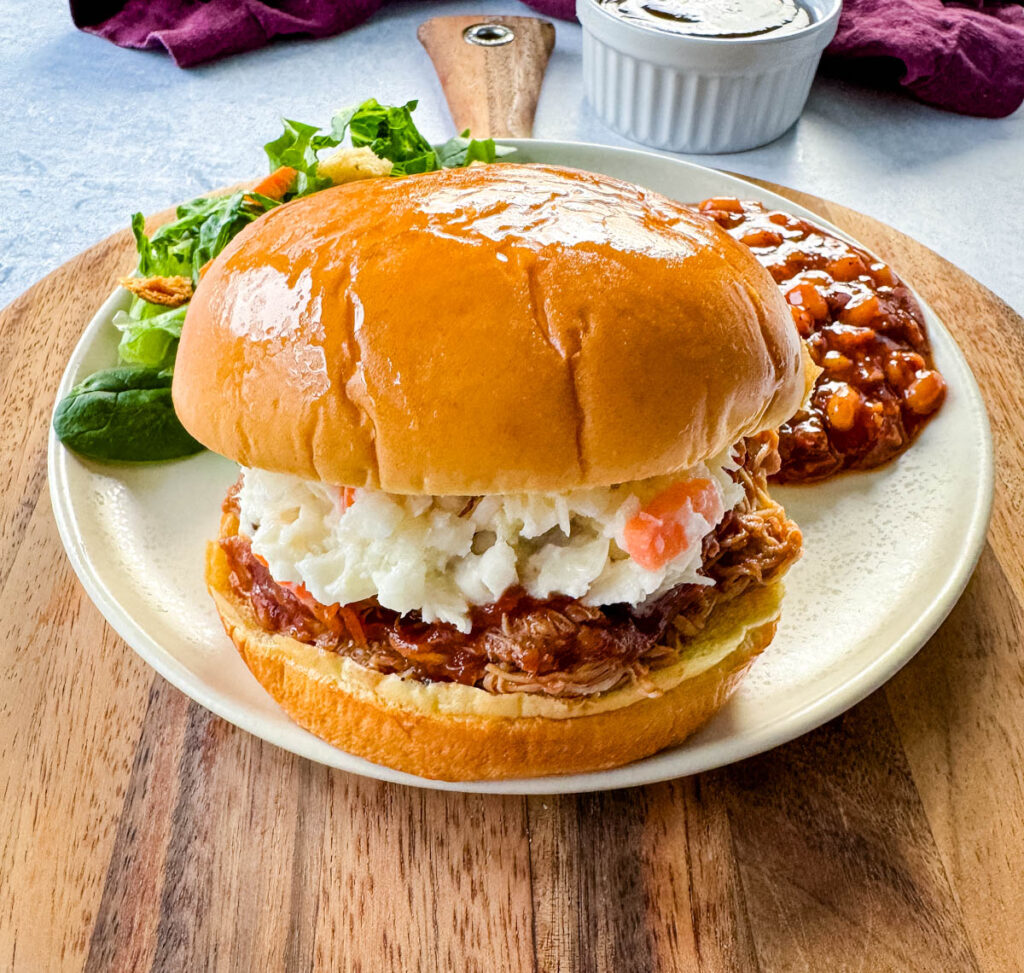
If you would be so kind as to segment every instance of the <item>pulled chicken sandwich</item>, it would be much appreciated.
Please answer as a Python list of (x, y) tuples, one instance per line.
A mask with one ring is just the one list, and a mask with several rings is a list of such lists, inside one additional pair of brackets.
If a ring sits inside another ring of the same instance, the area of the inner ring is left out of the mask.
[(246, 228), (209, 266), (188, 308), (173, 381), (175, 410), (192, 436), (242, 467), (224, 505), (220, 538), (208, 548), (207, 583), (227, 631), (253, 674), (296, 723), (351, 753), (412, 774), (455, 781), (575, 773), (617, 766), (681, 742), (722, 706), (749, 665), (772, 639), (779, 616), (783, 575), (800, 553), (800, 532), (768, 494), (765, 481), (779, 469), (777, 428), (798, 409), (805, 390), (799, 337), (775, 282), (744, 246), (682, 204), (606, 176), (544, 165), (493, 165), (345, 184), (279, 207)]

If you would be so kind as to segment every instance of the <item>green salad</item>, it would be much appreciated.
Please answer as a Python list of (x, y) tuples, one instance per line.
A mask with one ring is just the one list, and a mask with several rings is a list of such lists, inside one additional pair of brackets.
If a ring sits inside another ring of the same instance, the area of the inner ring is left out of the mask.
[(418, 102), (388, 107), (372, 99), (334, 114), (328, 130), (286, 119), (282, 135), (265, 145), (270, 174), (252, 188), (221, 196), (197, 198), (178, 207), (175, 219), (147, 237), (143, 214), (135, 213), (131, 225), (139, 256), (135, 275), (121, 282), (132, 294), (130, 306), (114, 314), (113, 325), (121, 332), (117, 366), (96, 372), (75, 386), (59, 403), (54, 416), (54, 432), (67, 447), (88, 458), (106, 461), (161, 461), (189, 455), (204, 448), (183, 429), (172, 408), (171, 387), (175, 357), (188, 302), (207, 264), (247, 225), (278, 205), (352, 179), (380, 176), (392, 177), (489, 162), (514, 150), (488, 139), (472, 139), (468, 131), (434, 146), (419, 132), (411, 116)]

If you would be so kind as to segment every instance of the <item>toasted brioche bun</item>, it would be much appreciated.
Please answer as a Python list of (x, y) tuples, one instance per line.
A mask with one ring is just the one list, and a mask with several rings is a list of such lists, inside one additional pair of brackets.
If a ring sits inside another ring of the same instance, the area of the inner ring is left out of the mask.
[(336, 484), (376, 487), (395, 493), (468, 494), (565, 490), (652, 477), (692, 466), (748, 435), (782, 424), (798, 407), (804, 390), (799, 340), (780, 290), (748, 250), (715, 225), (665, 197), (605, 176), (550, 166), (494, 164), (393, 179), (369, 179), (336, 187), (276, 208), (241, 232), (210, 265), (189, 306), (172, 380), (174, 404), (185, 427), (204, 445), (243, 464)]
[[(723, 705), (758, 654), (770, 643), (776, 628), (782, 594), (782, 584), (760, 587), (716, 608), (703, 632), (681, 647), (678, 660), (649, 674), (659, 694), (650, 698), (636, 684), (587, 698), (562, 699), (529, 693), (492, 694), (477, 688), (451, 683), (429, 683), (377, 672), (341, 655), (262, 630), (249, 604), (231, 589), (229, 562), (217, 542), (207, 547), (206, 582), (227, 632), (260, 684), (296, 723), (337, 747), (379, 764), (423, 777), (446, 780), (480, 780), (578, 773), (620, 766), (684, 741)], [(227, 514), (222, 524), (222, 537), (236, 532), (237, 519)]]

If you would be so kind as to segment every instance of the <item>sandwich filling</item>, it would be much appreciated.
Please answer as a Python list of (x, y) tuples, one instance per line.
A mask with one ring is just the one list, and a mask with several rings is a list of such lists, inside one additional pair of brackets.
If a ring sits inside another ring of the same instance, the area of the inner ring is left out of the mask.
[(469, 635), (474, 607), (492, 604), (510, 590), (521, 589), (535, 601), (563, 596), (593, 607), (615, 604), (638, 606), (684, 583), (712, 584), (700, 571), (702, 542), (744, 494), (731, 474), (737, 466), (730, 449), (716, 457), (679, 475), (558, 494), (467, 496), (401, 496), (368, 489), (339, 488), (289, 475), (244, 468), (238, 493), (240, 529), (276, 580), (302, 586), (320, 604), (349, 604), (372, 598), (383, 608), (405, 615), (415, 612), (426, 623), (446, 623)]
[(424, 680), (460, 682), (494, 692), (535, 692), (558, 696), (583, 696), (610, 690), (674, 661), (717, 604), (756, 585), (776, 582), (800, 554), (800, 530), (767, 494), (765, 480), (779, 469), (776, 433), (762, 433), (685, 474), (555, 496), (397, 497), (370, 490), (339, 488), (257, 470), (245, 470), (224, 505), (231, 527), (220, 541), (231, 565), (231, 584), (265, 630), (348, 655), (359, 664)]

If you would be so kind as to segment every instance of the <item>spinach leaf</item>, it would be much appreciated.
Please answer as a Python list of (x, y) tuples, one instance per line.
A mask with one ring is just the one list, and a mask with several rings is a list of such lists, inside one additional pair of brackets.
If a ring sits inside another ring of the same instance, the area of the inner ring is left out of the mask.
[(69, 448), (88, 458), (109, 461), (160, 461), (190, 455), (204, 447), (189, 435), (176, 416), (171, 397), (171, 375), (169, 371), (155, 368), (117, 367), (98, 371), (74, 387), (57, 406), (53, 423), (58, 438)]

